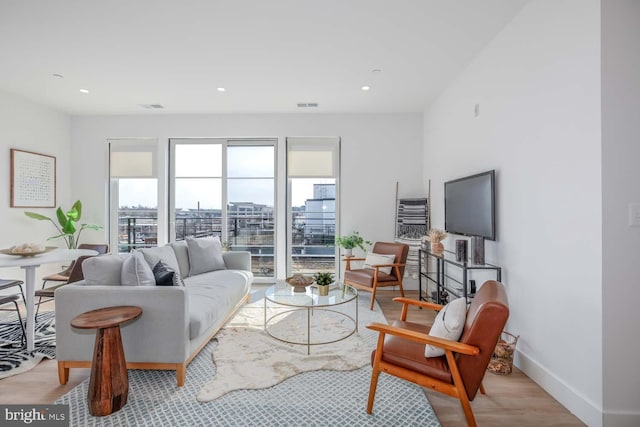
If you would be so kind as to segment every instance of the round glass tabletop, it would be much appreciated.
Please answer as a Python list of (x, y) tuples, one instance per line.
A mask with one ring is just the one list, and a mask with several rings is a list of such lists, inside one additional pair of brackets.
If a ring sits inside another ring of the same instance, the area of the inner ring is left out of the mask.
[(317, 286), (311, 285), (306, 287), (304, 293), (294, 291), (294, 287), (283, 281), (278, 281), (276, 284), (268, 288), (265, 292), (265, 298), (269, 301), (282, 305), (297, 307), (323, 307), (339, 305), (349, 302), (355, 299), (357, 295), (357, 290), (351, 286), (338, 283), (331, 285), (327, 296), (319, 296)]

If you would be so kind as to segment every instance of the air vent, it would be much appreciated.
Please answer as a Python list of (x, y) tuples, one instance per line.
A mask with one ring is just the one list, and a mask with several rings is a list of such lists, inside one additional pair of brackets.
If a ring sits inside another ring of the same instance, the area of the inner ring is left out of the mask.
[(160, 104), (137, 104), (141, 107), (147, 109), (164, 109), (164, 107)]
[(297, 107), (300, 108), (316, 108), (318, 107), (318, 103), (297, 103)]

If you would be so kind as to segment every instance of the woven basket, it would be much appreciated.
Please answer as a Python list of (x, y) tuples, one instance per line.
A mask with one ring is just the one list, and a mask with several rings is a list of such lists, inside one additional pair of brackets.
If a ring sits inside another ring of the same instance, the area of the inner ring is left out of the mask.
[(503, 331), (492, 356), (487, 369), (490, 372), (500, 375), (507, 375), (512, 372), (513, 364), (513, 358), (517, 341), (519, 337)]

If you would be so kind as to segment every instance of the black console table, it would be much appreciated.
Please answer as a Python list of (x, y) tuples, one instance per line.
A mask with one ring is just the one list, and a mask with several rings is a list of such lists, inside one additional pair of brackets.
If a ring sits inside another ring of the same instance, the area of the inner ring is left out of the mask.
[[(435, 284), (436, 288), (436, 303), (441, 304), (445, 302), (443, 296), (449, 294), (459, 297), (463, 297), (469, 302), (473, 297), (475, 292), (468, 280), (469, 272), (473, 270), (491, 270), (495, 271), (497, 281), (501, 281), (501, 267), (487, 263), (481, 264), (475, 264), (471, 260), (457, 261), (455, 253), (448, 251), (434, 253), (429, 250), (419, 249), (419, 300), (428, 300), (423, 295), (423, 278), (426, 280), (425, 285), (425, 292), (428, 288), (427, 284), (429, 281)], [(430, 257), (435, 260), (436, 268), (436, 272), (429, 272), (423, 271), (423, 265)], [(458, 270), (461, 278), (452, 277), (452, 269)]]

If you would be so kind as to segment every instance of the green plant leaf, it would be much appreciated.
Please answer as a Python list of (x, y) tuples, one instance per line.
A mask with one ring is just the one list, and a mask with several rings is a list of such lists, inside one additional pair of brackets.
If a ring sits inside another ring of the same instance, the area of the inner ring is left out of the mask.
[(82, 212), (82, 204), (80, 200), (77, 200), (73, 205), (71, 209), (76, 211), (77, 213), (77, 217), (73, 219), (75, 220), (73, 221), (79, 221), (81, 220)]
[(66, 213), (66, 217), (67, 217), (69, 221), (77, 221), (78, 217), (78, 213), (77, 210), (73, 209), (71, 209)]
[(65, 227), (68, 221), (66, 216), (60, 207), (58, 207), (56, 211), (56, 214), (58, 221), (63, 228)]
[(32, 212), (24, 212), (26, 216), (27, 216), (34, 219), (41, 220), (47, 220), (51, 221), (51, 218), (47, 217), (47, 216)]
[(76, 232), (76, 229), (75, 222), (71, 220), (70, 220), (63, 226), (62, 230), (65, 234), (72, 235)]

